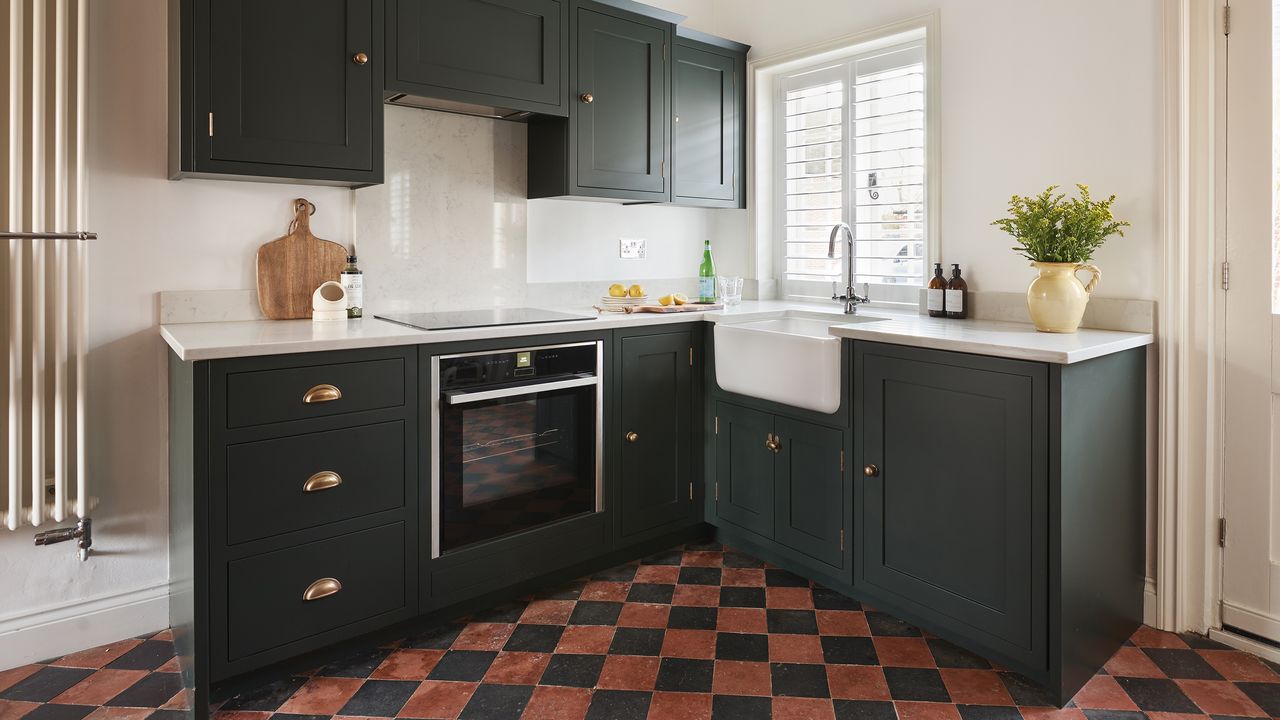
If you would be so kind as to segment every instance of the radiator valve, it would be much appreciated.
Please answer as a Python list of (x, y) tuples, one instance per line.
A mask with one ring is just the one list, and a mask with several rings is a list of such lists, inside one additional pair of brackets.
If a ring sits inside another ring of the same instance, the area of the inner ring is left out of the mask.
[(34, 542), (36, 546), (49, 545), (71, 540), (77, 540), (78, 552), (81, 561), (87, 560), (92, 546), (92, 520), (87, 517), (79, 520), (75, 527), (61, 528), (40, 532), (35, 535)]

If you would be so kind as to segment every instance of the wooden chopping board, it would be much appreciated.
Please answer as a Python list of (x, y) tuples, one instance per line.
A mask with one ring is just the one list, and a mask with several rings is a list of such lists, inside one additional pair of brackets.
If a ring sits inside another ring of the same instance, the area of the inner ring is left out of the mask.
[(658, 305), (644, 305), (625, 307), (625, 313), (667, 313), (700, 312), (719, 310), (723, 309), (723, 304), (717, 303), (698, 304), (690, 303), (691, 304), (666, 306)]
[(310, 318), (312, 313), (312, 295), (320, 285), (329, 280), (338, 280), (346, 261), (347, 250), (343, 245), (318, 238), (311, 231), (308, 218), (316, 212), (315, 205), (303, 197), (294, 201), (294, 217), (286, 235), (262, 245), (257, 251), (256, 266), (258, 301), (265, 317), (274, 320)]

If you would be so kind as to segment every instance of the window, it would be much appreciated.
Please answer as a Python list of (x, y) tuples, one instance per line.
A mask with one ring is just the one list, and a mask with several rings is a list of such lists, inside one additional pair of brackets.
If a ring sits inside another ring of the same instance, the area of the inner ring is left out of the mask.
[(775, 128), (777, 147), (775, 192), (779, 195), (780, 276), (783, 294), (792, 297), (830, 296), (833, 282), (843, 292), (847, 244), (843, 233), (837, 236), (833, 257), (829, 257), (829, 239), (833, 226), (847, 222), (854, 234), (853, 271), (859, 292), (865, 282), (876, 301), (915, 303), (927, 279), (929, 241), (927, 184), (926, 45), (923, 39), (856, 54), (841, 60), (779, 76)]

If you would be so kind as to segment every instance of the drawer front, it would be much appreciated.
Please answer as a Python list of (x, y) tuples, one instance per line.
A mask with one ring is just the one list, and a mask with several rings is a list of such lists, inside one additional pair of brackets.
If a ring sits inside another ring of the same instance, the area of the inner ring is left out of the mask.
[(231, 545), (402, 507), (405, 496), (405, 468), (406, 424), (403, 420), (331, 431), (232, 445), (227, 448), (226, 493), (227, 543)]
[(232, 373), (227, 376), (227, 424), (229, 429), (401, 406), (405, 404), (405, 361), (401, 357), (368, 361)]
[(404, 542), (405, 524), (393, 524), (235, 561), (228, 564), (228, 662), (299, 640), (406, 607)]

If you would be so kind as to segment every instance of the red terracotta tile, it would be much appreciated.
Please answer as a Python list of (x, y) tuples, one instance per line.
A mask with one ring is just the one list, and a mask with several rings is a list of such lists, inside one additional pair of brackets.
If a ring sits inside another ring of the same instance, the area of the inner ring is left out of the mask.
[(688, 566), (719, 567), (723, 564), (723, 553), (714, 551), (685, 551), (683, 554), (682, 565)]
[(820, 664), (824, 663), (823, 652), (819, 636), (812, 635), (771, 634), (768, 637), (768, 657), (771, 662), (780, 662)]
[(40, 703), (3, 700), (0, 700), (0, 720), (18, 720), (40, 706)]
[(1204, 720), (1205, 714), (1175, 713), (1169, 712), (1147, 711), (1146, 714), (1148, 720)]
[(936, 662), (924, 638), (898, 637), (875, 637), (873, 641), (881, 665), (892, 667), (936, 667)]
[(661, 652), (661, 656), (696, 659), (714, 659), (715, 654), (716, 632), (708, 630), (668, 629), (665, 634)]
[(1113, 678), (1109, 676), (1094, 676), (1076, 695), (1073, 700), (1078, 707), (1092, 709), (1121, 710), (1138, 710), (1137, 706)]
[(1015, 704), (996, 671), (977, 669), (953, 669), (943, 668), (940, 672), (953, 702), (957, 704), (994, 705), (1006, 706)]
[(606, 654), (612, 642), (615, 628), (608, 626), (576, 626), (572, 625), (567, 627), (562, 635), (555, 652), (560, 653), (583, 654)]
[(1179, 679), (1175, 681), (1189, 698), (1205, 713), (1215, 715), (1250, 716), (1266, 715), (1267, 714), (1233, 683), (1228, 681)]
[(688, 693), (658, 692), (653, 694), (649, 711), (647, 716), (648, 720), (710, 720), (712, 709), (712, 695), (703, 693)]
[(772, 701), (772, 716), (774, 720), (835, 720), (834, 708), (831, 700), (816, 698), (786, 697), (774, 697)]
[(536, 685), (551, 660), (551, 654), (523, 652), (502, 652), (496, 658), (482, 679), (484, 683), (515, 685)]
[(691, 585), (685, 584), (676, 586), (672, 601), (672, 605), (715, 607), (719, 605), (719, 587), (715, 586)]
[(616, 626), (623, 627), (633, 627), (666, 628), (670, 612), (670, 606), (666, 605), (635, 603), (624, 603)]
[(830, 692), (833, 698), (857, 700), (889, 700), (891, 697), (883, 670), (880, 666), (834, 665), (827, 665), (826, 668)]
[(608, 655), (595, 687), (602, 689), (651, 691), (654, 689), (660, 664), (660, 658), (647, 656)]
[(143, 670), (119, 670), (103, 669), (95, 672), (54, 698), (51, 702), (59, 704), (102, 705), (150, 673)]
[(434, 720), (454, 720), (466, 705), (477, 687), (476, 683), (425, 681), (419, 687), (400, 711), (398, 718), (430, 718)]
[(1134, 647), (1121, 647), (1104, 666), (1109, 675), (1125, 677), (1162, 678), (1166, 676), (1143, 651)]
[(173, 710), (188, 710), (191, 708), (190, 695), (190, 691), (184, 688), (168, 701), (162, 705), (160, 709)]
[(1086, 720), (1086, 716), (1082, 710), (1075, 708), (1060, 709), (1048, 707), (1019, 707), (1019, 710), (1025, 720)]
[(309, 680), (300, 688), (276, 712), (304, 715), (331, 715), (337, 713), (355, 693), (363, 683), (363, 679), (353, 678), (316, 677)]
[(943, 703), (921, 702), (910, 702), (896, 701), (895, 706), (899, 720), (960, 720), (960, 715), (956, 705)]
[(766, 607), (774, 609), (813, 609), (812, 590), (806, 587), (767, 587), (766, 592)]
[(0, 672), (0, 691), (3, 691), (40, 670), (42, 666), (33, 664), (21, 666)]
[(634, 583), (669, 584), (676, 584), (679, 576), (679, 566), (653, 565), (640, 565), (634, 577)]
[(1143, 625), (1132, 635), (1131, 640), (1137, 647), (1176, 648), (1184, 649), (1188, 647), (1184, 641), (1175, 634), (1159, 630)]
[(714, 694), (768, 696), (772, 695), (772, 681), (769, 663), (762, 662), (751, 662), (718, 660), (714, 662), (713, 689)]
[(620, 602), (626, 600), (630, 587), (630, 583), (605, 581), (591, 581), (583, 588), (580, 595), (580, 600), (607, 601), (615, 601)]
[(749, 608), (720, 608), (718, 612), (717, 630), (721, 632), (754, 633), (767, 633), (767, 615), (765, 609)]
[(156, 670), (158, 672), (181, 672), (181, 664), (178, 658), (174, 657), (167, 661)]
[(173, 641), (173, 634), (171, 629), (166, 629), (158, 632), (149, 639), (160, 641)]
[(572, 613), (575, 603), (571, 600), (534, 600), (526, 608), (520, 619), (520, 623), (531, 624), (565, 625)]
[(375, 679), (406, 680), (420, 681), (425, 680), (445, 652), (441, 650), (415, 649), (400, 649), (391, 653), (370, 676)]
[[(150, 708), (100, 707), (85, 716), (85, 720), (144, 720), (156, 711)], [(217, 720), (267, 720), (271, 713), (253, 712), (232, 712), (230, 713), (219, 713), (213, 717)]]
[(740, 586), (763, 587), (765, 583), (764, 569), (752, 568), (724, 568), (722, 572), (722, 580), (721, 584), (724, 586)]
[(500, 650), (505, 644), (514, 630), (515, 625), (507, 623), (477, 623), (473, 622), (467, 624), (455, 640), (451, 647), (456, 650), (486, 650), (493, 651)]
[(592, 693), (591, 689), (551, 686), (537, 686), (534, 691), (520, 720), (583, 720), (589, 707)]
[(65, 667), (92, 668), (102, 668), (141, 643), (138, 639), (131, 638), (106, 645), (82, 651), (65, 656), (51, 663), (53, 665)]
[(871, 635), (864, 611), (816, 610), (816, 617), (819, 630), (822, 635), (849, 636), (857, 636), (866, 637)]
[(1280, 676), (1273, 672), (1255, 656), (1237, 650), (1199, 650), (1199, 654), (1227, 680), (1240, 681), (1280, 683)]

